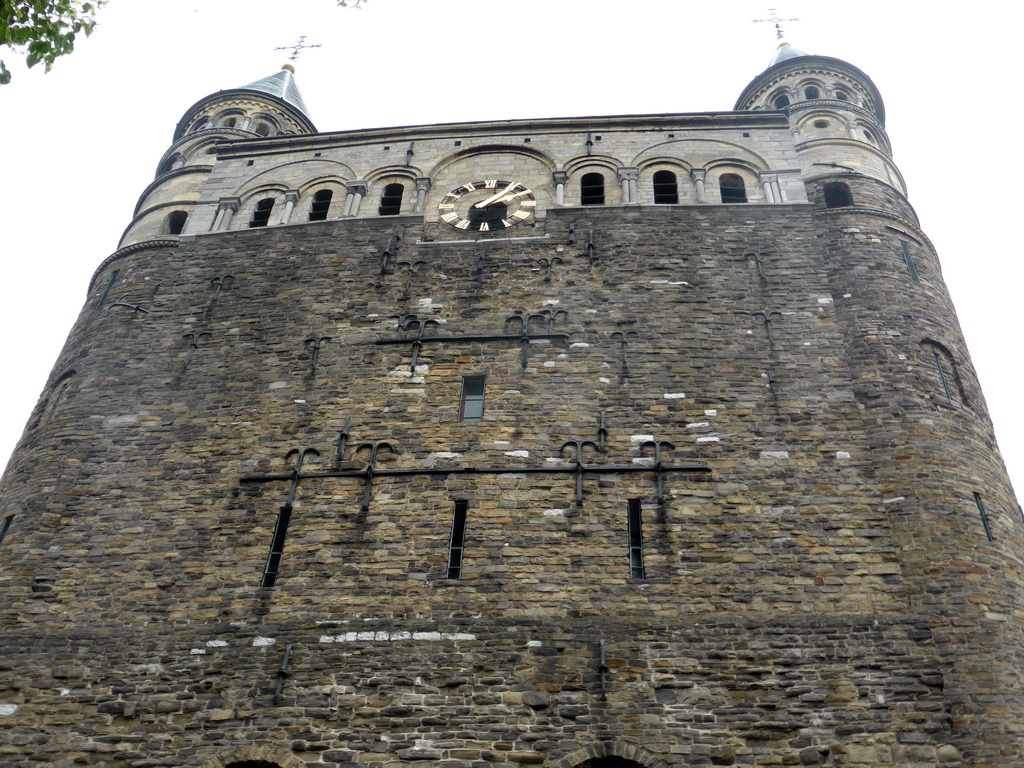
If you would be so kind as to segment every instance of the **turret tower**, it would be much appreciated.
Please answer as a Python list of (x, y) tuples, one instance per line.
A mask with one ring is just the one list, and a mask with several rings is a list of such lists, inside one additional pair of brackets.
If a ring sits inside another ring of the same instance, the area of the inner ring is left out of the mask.
[(120, 246), (125, 247), (152, 239), (178, 235), (188, 230), (188, 224), (215, 161), (218, 144), (234, 141), (317, 133), (295, 81), (293, 64), (286, 63), (278, 72), (239, 88), (216, 92), (200, 100), (187, 110), (175, 130), (172, 144), (160, 159), (154, 180), (141, 195), (132, 221), (122, 238)]
[[(903, 217), (916, 221), (916, 217), (906, 200), (906, 191), (901, 174), (892, 161), (891, 147), (885, 129), (885, 110), (881, 95), (870, 78), (857, 67), (836, 58), (806, 54), (783, 40), (779, 42), (776, 55), (768, 68), (748, 84), (736, 102), (735, 110), (780, 110), (788, 116), (793, 140), (810, 199), (825, 207), (837, 207), (856, 197), (861, 203), (871, 200), (882, 207), (896, 205)], [(898, 199), (871, 184), (873, 179), (898, 192)]]

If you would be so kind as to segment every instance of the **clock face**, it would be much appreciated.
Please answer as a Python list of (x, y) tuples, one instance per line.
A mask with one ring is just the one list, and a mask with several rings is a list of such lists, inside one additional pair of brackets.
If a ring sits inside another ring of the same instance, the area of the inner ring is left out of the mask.
[(513, 226), (529, 218), (535, 211), (536, 201), (532, 191), (516, 181), (492, 180), (467, 183), (447, 194), (438, 206), (441, 219), (457, 229), (482, 232), (502, 230)]

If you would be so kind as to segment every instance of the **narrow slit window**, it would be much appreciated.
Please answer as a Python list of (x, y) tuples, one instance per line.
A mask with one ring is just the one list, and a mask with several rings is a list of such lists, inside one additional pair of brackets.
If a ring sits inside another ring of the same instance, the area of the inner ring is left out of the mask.
[(314, 195), (309, 214), (309, 221), (323, 221), (327, 219), (329, 210), (333, 195), (333, 191), (328, 189), (317, 191)]
[(265, 588), (269, 588), (275, 585), (279, 573), (291, 511), (289, 507), (282, 507), (276, 523), (270, 549), (261, 584)]
[(465, 376), (463, 380), (463, 385), (460, 403), (460, 412), (459, 421), (477, 422), (482, 420), (484, 406), (485, 376)]
[(980, 494), (975, 492), (973, 495), (981, 520), (988, 542), (994, 542), (994, 537), (991, 528), (990, 521), (982, 500)]
[(919, 276), (913, 256), (908, 243), (901, 240), (900, 243), (902, 251), (908, 272), (913, 282), (917, 283), (921, 282)]
[(384, 216), (392, 216), (400, 214), (402, 201), (404, 193), (404, 186), (399, 183), (393, 183), (385, 186), (382, 193), (379, 209), (379, 215)]
[(264, 227), (268, 225), (271, 214), (274, 204), (273, 198), (266, 198), (259, 201), (256, 206), (249, 224), (249, 228)]
[(14, 515), (12, 514), (5, 517), (3, 521), (0, 525), (0, 543), (2, 543), (5, 538), (10, 527), (13, 521)]
[(605, 201), (604, 176), (600, 173), (588, 173), (583, 175), (580, 188), (581, 200), (581, 205), (603, 205)]
[(947, 401), (952, 402), (952, 399), (947, 377), (943, 367), (942, 356), (937, 352), (932, 353), (934, 363), (938, 373), (939, 379)]
[(461, 579), (467, 517), (468, 503), (465, 499), (455, 501), (449, 549), (447, 572), (446, 578), (456, 580)]
[(721, 176), (720, 181), (720, 190), (722, 203), (747, 203), (744, 180), (739, 174), (726, 173)]
[(72, 371), (65, 375), (62, 381), (58, 383), (58, 386), (52, 402), (47, 412), (47, 420), (52, 419), (56, 414), (60, 406), (63, 402), (68, 394), (72, 384), (71, 379), (75, 372)]
[(119, 274), (119, 270), (114, 270), (111, 274), (106, 286), (104, 289), (95, 306), (96, 311), (97, 310), (101, 309), (104, 305), (109, 294), (116, 282)]
[(629, 499), (628, 504), (628, 532), (630, 579), (645, 579), (645, 572), (643, 558), (643, 545), (642, 524), (641, 503), (639, 499)]
[(653, 178), (654, 200), (655, 204), (678, 204), (678, 191), (676, 174), (670, 171), (662, 170), (654, 173)]

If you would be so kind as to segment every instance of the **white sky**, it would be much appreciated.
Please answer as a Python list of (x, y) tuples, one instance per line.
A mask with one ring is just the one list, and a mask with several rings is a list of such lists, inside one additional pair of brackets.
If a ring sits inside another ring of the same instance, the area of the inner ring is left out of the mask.
[[(14, 83), (0, 87), (0, 323), (4, 340), (0, 362), (0, 466), (5, 464), (83, 302), (92, 271), (113, 251), (183, 112), (202, 96), (271, 75), (287, 57), (273, 48), (292, 44), (302, 34), (324, 47), (304, 52), (298, 62), (298, 83), (320, 131), (474, 120), (606, 114), (729, 111), (743, 87), (770, 63), (776, 43), (771, 25), (750, 22), (770, 15), (767, 5), (746, 0), (717, 3), (674, 0), (516, 0), (512, 2), (429, 0), (371, 0), (363, 10), (336, 9), (333, 0), (113, 0), (100, 12), (101, 27), (48, 73), (24, 70), (20, 57), (0, 48)], [(887, 108), (889, 136), (924, 230), (936, 244), (1015, 486), (1024, 490), (1024, 420), (1017, 395), (1024, 366), (1019, 352), (1024, 268), (1011, 236), (1016, 184), (1013, 179), (1019, 92), (1021, 5), (983, 0), (942, 12), (933, 2), (859, 0), (855, 3), (788, 2), (778, 15), (802, 20), (785, 24), (789, 41), (805, 52), (839, 57), (863, 69), (879, 87)]]

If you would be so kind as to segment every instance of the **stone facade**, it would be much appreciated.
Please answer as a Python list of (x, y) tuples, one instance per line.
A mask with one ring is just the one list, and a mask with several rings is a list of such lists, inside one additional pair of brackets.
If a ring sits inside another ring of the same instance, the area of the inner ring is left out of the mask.
[[(846, 63), (783, 49), (777, 62), (748, 87), (733, 113), (464, 124), (317, 134), (290, 91), (275, 96), (264, 81), (200, 101), (186, 115), (118, 250), (98, 268), (82, 312), (4, 477), (0, 712), (2, 764), (14, 766), (194, 766), (202, 768), (620, 766), (1018, 766), (1024, 754), (1022, 523), (936, 256), (909, 203), (888, 149), (881, 98), (867, 77)], [(452, 192), (491, 178), (529, 188), (536, 207), (494, 232), (457, 229), (444, 219)], [(466, 377), (484, 377), (481, 419), (464, 420)], [(586, 173), (604, 176), (604, 205), (580, 205)], [(655, 195), (656, 172), (675, 173), (676, 203)], [(396, 215), (380, 215), (387, 185), (405, 187)], [(725, 174), (739, 176), (746, 204), (722, 192)], [(280, 129), (276, 136), (245, 134), (256, 119)], [(309, 220), (323, 190), (332, 191), (323, 220)], [(274, 200), (265, 226), (251, 226), (266, 199)]]

